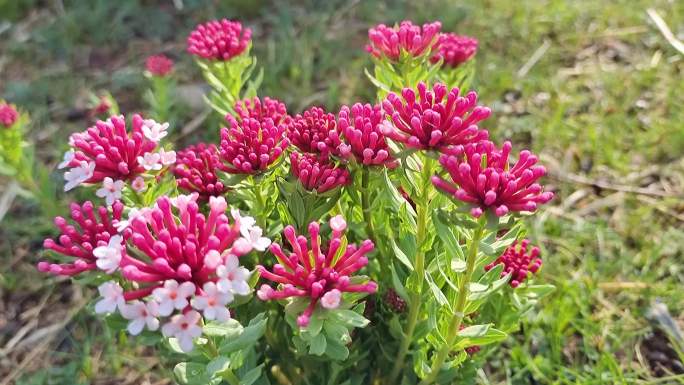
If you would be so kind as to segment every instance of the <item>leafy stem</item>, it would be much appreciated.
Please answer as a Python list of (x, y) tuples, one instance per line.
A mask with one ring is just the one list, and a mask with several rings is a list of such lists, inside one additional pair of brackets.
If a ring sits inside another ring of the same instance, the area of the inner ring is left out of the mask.
[(266, 213), (266, 202), (263, 195), (262, 183), (259, 183), (254, 176), (250, 176), (253, 188), (253, 192), (255, 197), (254, 202), (255, 213), (252, 214), (256, 217), (257, 224), (265, 231), (265, 221)]
[[(365, 223), (367, 236), (377, 245), (379, 245), (379, 240), (372, 222), (370, 191), (369, 187), (370, 183), (370, 171), (369, 167), (363, 167), (362, 171), (361, 194), (361, 198), (363, 217)], [(387, 262), (386, 262), (383, 250), (378, 250), (377, 254), (380, 267), (380, 273), (381, 277), (387, 277)]]

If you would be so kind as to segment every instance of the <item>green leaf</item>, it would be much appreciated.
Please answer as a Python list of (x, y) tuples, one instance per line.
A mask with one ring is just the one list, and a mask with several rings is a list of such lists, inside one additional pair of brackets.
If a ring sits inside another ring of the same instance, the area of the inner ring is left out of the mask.
[(451, 313), (451, 308), (450, 304), (448, 300), (439, 287), (436, 285), (429, 272), (425, 271), (425, 278), (432, 293), (435, 298), (440, 305), (448, 307), (448, 308)]
[(454, 272), (459, 273), (461, 273), (465, 271), (467, 267), (467, 264), (465, 260), (457, 259), (459, 258), (453, 258), (451, 262), (451, 268)]
[(173, 371), (176, 378), (180, 384), (189, 385), (212, 385), (219, 384), (222, 380), (219, 378), (214, 378), (206, 372), (204, 364), (192, 362), (181, 362), (175, 366)]
[(221, 354), (227, 354), (253, 346), (256, 342), (264, 334), (267, 324), (267, 320), (264, 313), (260, 313), (250, 321), (249, 325), (243, 329), (243, 331), (237, 338), (227, 339), (220, 345), (219, 350)]
[(229, 369), (231, 361), (229, 357), (223, 356), (219, 356), (211, 361), (206, 365), (206, 369), (207, 373), (213, 376), (215, 373), (219, 373)]
[(340, 344), (329, 342), (331, 343), (327, 343), (325, 354), (332, 359), (337, 360), (346, 360), (349, 355), (349, 351), (346, 346)]
[(320, 356), (325, 353), (327, 347), (327, 343), (325, 335), (326, 334), (320, 333), (311, 341), (309, 348), (309, 354), (316, 355)]
[(403, 298), (408, 298), (408, 295), (404, 286), (397, 273), (396, 268), (396, 267), (392, 261), (390, 268), (392, 275), (392, 283), (394, 288), (399, 296)]
[(243, 332), (243, 328), (241, 324), (237, 321), (233, 319), (229, 319), (227, 322), (223, 323), (214, 322), (210, 322), (203, 326), (203, 330), (204, 334), (208, 336), (218, 336), (222, 337), (231, 338), (241, 334)]
[(345, 345), (351, 341), (351, 336), (350, 338), (349, 332), (345, 326), (337, 323), (331, 322), (324, 322), (324, 328), (325, 334), (330, 343), (335, 343)]
[[(458, 268), (461, 264), (465, 265), (465, 254), (459, 242), (458, 238), (454, 233), (442, 220), (438, 212), (433, 210), (432, 216), (433, 222), (438, 235), (450, 257), (460, 262), (456, 263)], [(454, 262), (452, 262), (452, 267), (453, 269)]]
[(465, 328), (459, 331), (458, 336), (462, 338), (457, 344), (458, 349), (463, 349), (470, 346), (481, 345), (485, 345), (501, 341), (507, 338), (507, 334), (500, 330), (491, 327), (491, 324), (484, 324), (480, 325), (473, 325)]
[(364, 317), (360, 314), (356, 313), (355, 311), (342, 309), (331, 310), (331, 318), (335, 319), (350, 327), (365, 327), (370, 321)]
[(396, 243), (392, 238), (390, 241), (394, 252), (397, 259), (405, 265), (410, 271), (414, 270), (413, 266), (411, 262), (407, 256)]
[(556, 288), (552, 285), (548, 284), (546, 285), (530, 285), (523, 287), (519, 289), (519, 295), (523, 295), (528, 297), (532, 297), (538, 299), (546, 296), (552, 293)]
[(264, 364), (260, 364), (260, 365), (252, 369), (245, 374), (240, 380), (240, 385), (251, 385), (255, 383), (262, 375)]

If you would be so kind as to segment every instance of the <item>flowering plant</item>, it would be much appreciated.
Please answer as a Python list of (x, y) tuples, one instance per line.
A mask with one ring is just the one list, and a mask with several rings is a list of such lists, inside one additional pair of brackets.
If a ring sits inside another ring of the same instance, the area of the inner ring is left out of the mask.
[[(530, 151), (512, 152), (512, 143), (495, 144), (483, 124), (492, 113), (468, 87), (477, 40), (442, 32), (440, 22), (417, 26), (407, 20), (394, 27), (382, 25), (370, 29), (368, 50), (375, 66), (371, 80), (377, 87), (377, 100), (340, 107), (336, 114), (316, 106), (295, 115), (279, 100), (257, 95), (261, 76), (250, 52), (252, 31), (236, 21), (218, 20), (198, 26), (186, 41), (212, 90), (205, 100), (225, 119), (226, 127), (213, 129), (219, 141), (175, 148), (169, 119), (169, 89), (173, 84), (173, 62), (165, 56), (149, 57), (145, 74), (151, 79), (150, 115), (115, 115), (71, 136), (60, 169), (64, 169), (65, 191), (80, 188), (92, 199), (70, 205), (70, 219), (55, 217), (56, 236), (44, 240), (46, 252), (37, 269), (53, 276), (88, 277), (100, 293), (93, 308), (114, 329), (124, 331), (173, 354), (175, 379), (182, 384), (426, 384), (471, 383), (488, 352), (517, 330), (518, 320), (554, 287), (533, 282), (543, 263), (540, 249), (525, 238), (525, 219), (554, 197), (540, 182), (546, 171)], [(0, 103), (0, 159), (11, 165), (14, 154), (7, 147), (18, 116), (14, 108)]]

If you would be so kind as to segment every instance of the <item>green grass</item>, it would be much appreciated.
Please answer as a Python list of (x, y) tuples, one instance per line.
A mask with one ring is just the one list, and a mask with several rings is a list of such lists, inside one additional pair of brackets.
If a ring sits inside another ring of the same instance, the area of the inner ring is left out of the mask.
[[(494, 112), (485, 125), (497, 140), (510, 139), (539, 153), (555, 175), (576, 175), (611, 186), (653, 187), (670, 192), (672, 197), (640, 195), (552, 178), (546, 179), (559, 193), (552, 206), (529, 223), (531, 236), (543, 246), (543, 279), (555, 284), (559, 290), (542, 304), (538, 315), (529, 317), (496, 356), (489, 357), (485, 383), (538, 384), (581, 384), (684, 383), (684, 376), (657, 377), (640, 350), (653, 328), (646, 315), (656, 298), (664, 302), (679, 323), (684, 305), (684, 231), (682, 226), (684, 179), (684, 57), (676, 52), (649, 21), (646, 8), (655, 7), (675, 33), (684, 31), (684, 3), (673, 1), (520, 1), (492, 0), (479, 2), (429, 1), (368, 1), (346, 2), (283, 1), (225, 2), (184, 1), (185, 9), (178, 11), (168, 2), (106, 1), (82, 2), (73, 0), (41, 7), (29, 2), (0, 2), (0, 14), (10, 17), (9, 29), (0, 34), (0, 96), (24, 107), (33, 115), (31, 138), (37, 144), (39, 157), (52, 165), (64, 147), (68, 133), (85, 128), (83, 119), (69, 119), (89, 91), (110, 90), (127, 112), (141, 108), (144, 81), (140, 70), (147, 55), (165, 51), (179, 60), (177, 73), (181, 84), (199, 81), (199, 74), (184, 51), (184, 37), (196, 22), (219, 16), (243, 19), (255, 29), (254, 49), (265, 72), (263, 93), (284, 100), (293, 112), (318, 103), (335, 110), (340, 104), (372, 99), (374, 90), (362, 72), (371, 63), (363, 50), (368, 27), (409, 18), (419, 22), (440, 19), (445, 29), (476, 36), (480, 41), (475, 89)], [(93, 383), (144, 371), (146, 376), (160, 377), (157, 366), (150, 372), (132, 357), (146, 353), (103, 333), (96, 320), (81, 311), (41, 356), (23, 372), (19, 384)], [(0, 299), (5, 302), (44, 297), (56, 309), (75, 306), (77, 299), (59, 300), (47, 281), (33, 270), (42, 237), (49, 234), (49, 221), (40, 218), (38, 208), (29, 201), (19, 200), (0, 230)], [(517, 72), (546, 40), (550, 47), (522, 78)], [(11, 372), (23, 353), (0, 360), (0, 373)], [(113, 350), (129, 358), (112, 365)], [(193, 133), (193, 137), (211, 135), (208, 128)], [(185, 108), (184, 122), (198, 113)]]

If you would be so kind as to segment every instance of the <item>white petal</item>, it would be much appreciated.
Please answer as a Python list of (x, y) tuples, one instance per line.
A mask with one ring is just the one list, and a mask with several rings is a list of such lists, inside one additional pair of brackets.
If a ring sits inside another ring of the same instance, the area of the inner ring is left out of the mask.
[(143, 318), (138, 318), (133, 320), (128, 324), (127, 328), (128, 332), (132, 335), (138, 335), (143, 330), (145, 323), (145, 319)]

